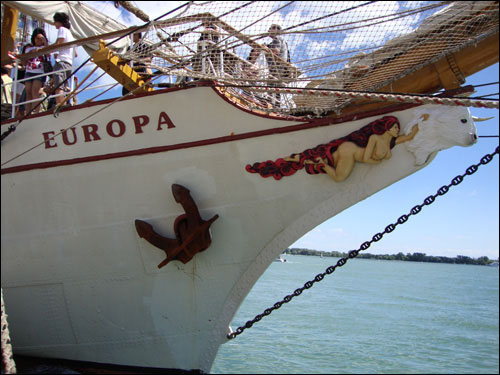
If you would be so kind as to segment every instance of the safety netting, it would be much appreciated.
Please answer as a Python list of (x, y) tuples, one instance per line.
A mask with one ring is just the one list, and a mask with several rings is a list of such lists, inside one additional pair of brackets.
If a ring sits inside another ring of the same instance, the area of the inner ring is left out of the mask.
[(154, 22), (143, 32), (140, 40), (122, 57), (153, 71), (170, 76), (173, 84), (181, 84), (197, 80), (210, 80), (216, 82), (250, 108), (287, 113), (310, 111), (317, 114), (340, 109), (353, 99), (330, 96), (308, 96), (299, 91), (287, 93), (276, 88), (305, 88), (330, 89), (375, 92), (381, 88), (386, 92), (392, 82), (465, 47), (476, 43), (498, 32), (498, 1), (432, 1), (428, 2), (414, 1), (282, 1), (264, 2), (260, 1), (236, 2), (209, 1), (195, 2), (164, 19)]

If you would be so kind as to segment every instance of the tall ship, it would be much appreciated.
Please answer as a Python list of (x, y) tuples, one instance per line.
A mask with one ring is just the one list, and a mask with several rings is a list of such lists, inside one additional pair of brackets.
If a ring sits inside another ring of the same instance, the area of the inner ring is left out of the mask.
[[(89, 366), (116, 366), (123, 371), (186, 371), (209, 372), (219, 347), (240, 333), (230, 324), (241, 303), (264, 271), (289, 246), (313, 228), (368, 197), (429, 165), (438, 152), (455, 146), (466, 147), (477, 143), (477, 131), (469, 107), (490, 108), (497, 115), (498, 101), (474, 98), (472, 87), (464, 86), (465, 78), (498, 62), (498, 1), (353, 2), (190, 2), (174, 7), (158, 1), (165, 13), (154, 20), (130, 7), (130, 2), (114, 2), (141, 17), (142, 23), (127, 27), (83, 2), (2, 1), (2, 66), (9, 64), (16, 73), (25, 61), (81, 46), (89, 56), (85, 64), (73, 64), (69, 91), (63, 91), (64, 100), (45, 108), (39, 97), (24, 105), (31, 110), (18, 114), (19, 102), (12, 101), (11, 113), (1, 123), (1, 280), (13, 350), (18, 355), (71, 361)], [(14, 53), (20, 38), (18, 21), (30, 17), (52, 33), (55, 12), (68, 14), (73, 40), (27, 52)]]

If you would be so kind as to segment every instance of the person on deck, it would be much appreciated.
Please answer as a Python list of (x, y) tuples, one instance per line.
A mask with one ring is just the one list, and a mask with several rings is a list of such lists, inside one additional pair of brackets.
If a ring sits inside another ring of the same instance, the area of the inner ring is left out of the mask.
[[(68, 86), (69, 78), (72, 73), (73, 58), (72, 54), (73, 52), (73, 48), (68, 48), (57, 51), (55, 54), (55, 60), (54, 71), (57, 72), (53, 74), (54, 80), (54, 87), (56, 87), (55, 94), (60, 96), (56, 96), (56, 103), (59, 104), (64, 101), (64, 96), (58, 94), (62, 94), (65, 91), (69, 91), (69, 84)], [(70, 32), (71, 26), (68, 15), (62, 12), (54, 13), (53, 19), (58, 32), (57, 39), (55, 45), (66, 43), (72, 41), (73, 39)], [(77, 57), (76, 49), (75, 51), (75, 57)], [(65, 81), (64, 85), (60, 84)]]
[[(43, 55), (28, 59), (26, 64), (25, 77), (26, 79), (31, 78), (25, 82), (26, 97), (26, 101), (36, 100), (40, 97), (43, 85), (46, 79), (46, 76), (36, 77), (45, 73), (43, 65), (44, 57)], [(37, 50), (47, 46), (47, 38), (44, 29), (40, 28), (36, 28), (33, 32), (31, 38), (31, 45), (25, 49), (25, 53), (35, 52)], [(29, 114), (33, 108), (33, 113), (38, 113), (40, 109), (37, 102), (32, 102), (30, 103), (26, 103), (26, 113)]]
[[(152, 52), (151, 47), (146, 44), (145, 42), (141, 42), (142, 36), (142, 32), (137, 32), (133, 34), (133, 46), (129, 47), (128, 50), (132, 50), (137, 57), (143, 61), (134, 61), (132, 69), (141, 76), (144, 81), (148, 81), (151, 79), (152, 71), (150, 67), (152, 60)], [(122, 96), (127, 94), (130, 92), (124, 86), (122, 89)]]
[[(220, 41), (221, 33), (219, 28), (209, 20), (203, 20), (202, 25), (204, 28), (198, 40), (196, 56), (193, 60), (193, 71), (211, 75), (218, 72), (220, 68), (220, 49), (214, 46)], [(203, 59), (205, 59), (205, 69), (203, 72)], [(215, 71), (214, 73), (212, 70), (212, 66)], [(206, 41), (210, 43), (203, 43)]]
[[(268, 30), (269, 36), (273, 40), (266, 46), (271, 50), (271, 54), (266, 54), (266, 57), (270, 75), (272, 76), (271, 81), (269, 84), (270, 86), (279, 87), (281, 84), (280, 79), (284, 77), (284, 71), (285, 69), (275, 57), (276, 56), (280, 58), (284, 61), (289, 62), (289, 53), (288, 46), (285, 40), (279, 35), (281, 32), (281, 26), (277, 24), (272, 24)], [(280, 100), (280, 94), (271, 94), (279, 103)]]
[[(268, 33), (272, 40), (267, 46), (271, 51), (274, 55), (280, 57), (283, 61), (288, 61), (288, 56), (289, 52), (287, 43), (279, 34), (281, 31), (281, 26), (277, 24), (272, 24), (268, 31)], [(270, 57), (268, 54), (267, 59), (271, 74), (278, 76), (280, 71), (279, 65), (272, 55)]]

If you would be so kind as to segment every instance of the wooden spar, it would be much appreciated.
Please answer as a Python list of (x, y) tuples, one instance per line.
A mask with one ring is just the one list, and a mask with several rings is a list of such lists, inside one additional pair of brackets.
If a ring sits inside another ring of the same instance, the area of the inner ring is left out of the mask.
[[(85, 38), (76, 40), (69, 42), (57, 45), (53, 44), (47, 47), (38, 50), (34, 52), (27, 53), (19, 56), (22, 61), (38, 56), (48, 54), (55, 51), (68, 48), (73, 47), (84, 45), (94, 42), (99, 42), (99, 40), (106, 40), (125, 35), (134, 31), (140, 31), (147, 28), (147, 25), (142, 29), (138, 29), (137, 25), (129, 28), (112, 32), (107, 33)], [(5, 63), (10, 63), (13, 61), (10, 59), (4, 59), (2, 54), (2, 65)]]
[[(413, 93), (420, 94), (433, 93), (443, 89), (452, 89), (460, 86), (460, 77), (457, 77), (457, 68), (459, 73), (465, 77), (469, 76), (499, 61), (499, 35), (497, 33), (475, 44), (469, 46), (457, 52), (446, 56), (434, 63), (427, 65), (416, 71), (376, 90), (378, 92), (385, 93)], [(337, 117), (349, 114), (364, 112), (393, 105), (393, 103), (372, 102), (365, 100), (356, 100), (341, 110), (341, 114), (330, 113), (327, 117)]]
[(12, 63), (12, 60), (8, 58), (7, 52), (14, 50), (15, 37), (19, 12), (15, 9), (8, 6), (9, 5), (4, 5), (4, 13), (2, 25), (2, 32), (1, 55), (1, 61), (2, 66), (8, 63)]
[[(147, 85), (143, 85), (145, 81), (141, 76), (122, 60), (109, 49), (105, 47), (104, 41), (100, 41), (100, 49), (94, 52), (92, 57), (95, 64), (106, 72), (110, 76), (123, 86), (129, 91), (134, 91), (138, 93), (153, 91), (153, 88)], [(139, 90), (135, 91), (135, 90), (141, 86), (144, 86)]]

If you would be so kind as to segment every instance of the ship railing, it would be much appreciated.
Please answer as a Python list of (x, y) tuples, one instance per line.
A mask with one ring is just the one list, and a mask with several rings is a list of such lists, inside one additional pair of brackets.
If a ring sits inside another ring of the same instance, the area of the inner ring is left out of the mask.
[[(16, 118), (16, 111), (18, 107), (31, 103), (37, 103), (44, 100), (49, 103), (50, 99), (62, 96), (66, 96), (71, 93), (73, 98), (74, 96), (76, 101), (79, 94), (93, 90), (108, 88), (117, 85), (116, 83), (93, 85), (91, 84), (84, 88), (80, 89), (75, 87), (76, 76), (72, 76), (65, 85), (67, 85), (68, 89), (59, 94), (51, 93), (46, 96), (41, 96), (38, 98), (22, 101), (18, 101), (18, 94), (23, 94), (17, 91), (19, 87), (18, 83), (23, 84), (27, 81), (43, 77), (49, 77), (54, 74), (73, 70), (73, 68), (57, 70), (51, 72), (38, 74), (28, 78), (16, 79), (18, 75), (18, 65), (14, 63), (14, 79), (10, 82), (4, 85), (12, 85), (11, 93), (12, 91), (11, 118)], [(84, 66), (95, 67), (95, 63), (89, 62)], [(45, 81), (42, 89), (45, 87), (46, 83)], [(40, 109), (41, 113), (45, 109)], [(50, 109), (47, 104), (47, 110)]]
[[(54, 71), (47, 73), (42, 73), (31, 77), (18, 80), (17, 79), (12, 81), (12, 103), (11, 118), (15, 117), (16, 109), (18, 107), (29, 103), (33, 103), (38, 102), (43, 99), (41, 97), (27, 101), (17, 102), (17, 95), (18, 83), (24, 84), (24, 82), (43, 77), (47, 77), (60, 72), (64, 72), (72, 69), (63, 69), (61, 70)], [(50, 95), (46, 100), (59, 96), (66, 95), (63, 93), (59, 94)], [(16, 78), (18, 75), (18, 67), (15, 63), (15, 68), (14, 77)], [(73, 91), (73, 79), (70, 82), (70, 90)]]
[[(208, 76), (224, 76), (224, 57), (225, 51), (221, 48), (216, 45), (213, 41), (206, 40), (198, 42), (198, 45), (200, 49), (201, 65), (201, 73)], [(193, 63), (195, 66), (196, 62), (196, 58)]]
[[(233, 83), (236, 85), (255, 83), (253, 84), (264, 84), (267, 82), (281, 82), (278, 78), (270, 73), (265, 56), (262, 60), (261, 66), (257, 67), (251, 62), (230, 51), (227, 47), (225, 48), (209, 40), (198, 42), (199, 52), (199, 60), (194, 59), (193, 64), (194, 71), (198, 69), (202, 75), (209, 77), (218, 77), (223, 78), (226, 83)], [(264, 92), (258, 93), (242, 89), (228, 87), (229, 91), (236, 95), (241, 99), (249, 104), (259, 107), (267, 108), (268, 104), (274, 107), (279, 107), (284, 104), (285, 100), (278, 99), (281, 95), (274, 96)]]

